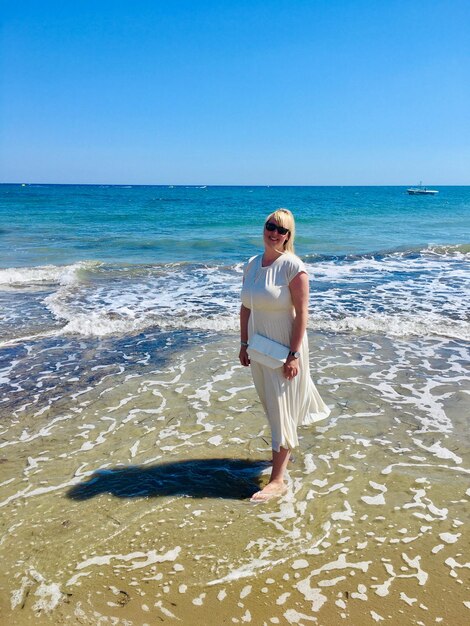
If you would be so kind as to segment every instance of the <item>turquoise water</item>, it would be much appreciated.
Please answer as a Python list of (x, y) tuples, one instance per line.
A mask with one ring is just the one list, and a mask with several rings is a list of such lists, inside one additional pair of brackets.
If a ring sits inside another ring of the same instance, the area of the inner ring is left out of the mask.
[(469, 314), (470, 187), (442, 187), (437, 197), (408, 196), (402, 187), (149, 187), (109, 186), (1, 185), (0, 190), (0, 306), (0, 333), (7, 342), (47, 332), (55, 336), (131, 336), (141, 332), (177, 330), (236, 332), (237, 326), (242, 263), (262, 249), (261, 227), (267, 214), (282, 205), (293, 210), (297, 220), (296, 251), (306, 261), (310, 276), (310, 328), (338, 332), (370, 332), (400, 336), (443, 336), (466, 340), (470, 337)]
[(470, 244), (470, 187), (442, 187), (437, 197), (408, 196), (404, 187), (209, 187), (118, 186), (0, 185), (0, 266), (4, 268), (70, 263), (87, 260), (104, 262), (141, 264), (189, 261), (194, 262), (236, 263), (250, 255), (260, 244), (260, 231), (265, 215), (282, 205), (295, 212), (298, 224), (297, 250), (300, 255), (345, 255), (420, 248), (429, 244)]
[[(468, 489), (468, 390), (466, 386), (470, 331), (470, 188), (441, 188), (438, 197), (407, 197), (405, 188), (229, 188), (38, 186), (4, 185), (0, 187), (0, 507), (5, 519), (0, 580), (13, 622), (30, 619), (49, 597), (53, 621), (104, 619), (160, 623), (159, 606), (168, 606), (179, 617), (223, 611), (234, 619), (262, 623), (256, 614), (269, 604), (284, 623), (304, 623), (303, 612), (322, 623), (370, 623), (388, 619), (388, 623), (433, 623), (447, 618), (456, 625), (468, 599), (462, 586)], [(294, 210), (298, 225), (298, 253), (305, 261), (310, 281), (309, 322), (310, 372), (331, 412), (330, 418), (301, 432), (301, 447), (289, 469), (289, 488), (284, 498), (258, 509), (244, 499), (257, 489), (258, 474), (271, 456), (269, 432), (248, 371), (238, 363), (238, 316), (243, 263), (262, 249), (261, 231), (266, 214), (282, 205)], [(113, 590), (131, 600), (128, 614)], [(445, 614), (438, 600), (444, 593), (448, 599)], [(246, 474), (240, 459), (249, 459)], [(324, 601), (327, 613), (317, 612)]]

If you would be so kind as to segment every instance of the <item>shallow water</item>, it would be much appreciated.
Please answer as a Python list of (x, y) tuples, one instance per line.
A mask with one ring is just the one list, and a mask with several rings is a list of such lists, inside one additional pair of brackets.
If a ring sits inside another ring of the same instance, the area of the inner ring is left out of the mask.
[(14, 347), (16, 364), (9, 373), (11, 384), (3, 402), (0, 442), (2, 541), (2, 613), (9, 623), (39, 622), (101, 624), (151, 624), (178, 619), (196, 624), (219, 623), (288, 624), (465, 623), (470, 613), (468, 545), (469, 504), (468, 393), (464, 369), (469, 356), (465, 342), (443, 338), (406, 340), (375, 335), (311, 333), (311, 368), (320, 391), (333, 415), (315, 427), (301, 428), (301, 448), (290, 465), (287, 495), (266, 505), (251, 505), (248, 496), (269, 478), (270, 436), (248, 372), (236, 363), (237, 343), (234, 336), (180, 332), (126, 338), (37, 340)]
[[(64, 266), (45, 266), (0, 270), (0, 330), (1, 334), (0, 347), (18, 343), (29, 337), (77, 337), (133, 336), (143, 331), (192, 329), (196, 333), (210, 331), (237, 331), (242, 262), (231, 265), (186, 263), (170, 263), (147, 265), (104, 264), (96, 262), (81, 262)], [(403, 337), (435, 335), (470, 340), (470, 254), (468, 246), (456, 245), (370, 255), (316, 258), (305, 257), (310, 280), (310, 328), (327, 331), (379, 333)]]
[[(470, 187), (446, 187), (434, 198), (410, 197), (401, 188), (197, 188), (0, 185), (0, 209), (0, 614), (5, 624), (110, 624), (132, 626), (178, 621), (195, 624), (319, 624), (465, 624), (470, 616), (468, 393)], [(309, 270), (311, 371), (321, 393), (333, 412), (328, 420), (301, 430), (301, 446), (289, 468), (288, 491), (280, 500), (251, 505), (248, 497), (269, 479), (270, 434), (248, 372), (238, 364), (237, 326), (242, 263), (261, 248), (260, 226), (267, 213), (281, 205), (294, 209), (298, 225), (297, 250)]]

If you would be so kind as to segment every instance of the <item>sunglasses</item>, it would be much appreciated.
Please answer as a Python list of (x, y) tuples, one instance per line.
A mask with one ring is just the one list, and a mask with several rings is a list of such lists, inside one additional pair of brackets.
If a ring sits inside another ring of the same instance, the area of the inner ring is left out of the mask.
[(280, 236), (281, 235), (285, 235), (290, 232), (289, 229), (285, 228), (286, 227), (278, 226), (277, 224), (268, 221), (265, 225), (266, 230), (272, 232), (276, 231), (276, 229)]

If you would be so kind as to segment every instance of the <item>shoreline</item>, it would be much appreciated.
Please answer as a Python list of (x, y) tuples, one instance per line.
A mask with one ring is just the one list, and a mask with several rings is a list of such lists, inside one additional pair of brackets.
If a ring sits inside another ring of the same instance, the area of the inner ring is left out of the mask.
[(330, 419), (300, 430), (301, 447), (289, 469), (289, 491), (283, 498), (263, 506), (250, 504), (245, 495), (268, 477), (269, 433), (248, 373), (236, 363), (237, 341), (230, 335), (181, 344), (171, 332), (159, 351), (172, 355), (169, 361), (143, 358), (151, 344), (141, 337), (115, 341), (131, 359), (128, 370), (89, 349), (80, 359), (100, 369), (75, 384), (54, 371), (54, 358), (49, 359), (46, 396), (62, 396), (50, 404), (39, 402), (20, 413), (21, 403), (15, 403), (17, 418), (2, 423), (0, 516), (5, 531), (0, 548), (4, 565), (0, 585), (5, 591), (2, 609), (9, 623), (108, 623), (141, 625), (163, 620), (207, 624), (207, 615), (215, 616), (219, 623), (278, 623), (327, 625), (344, 621), (365, 624), (427, 621), (457, 624), (466, 618), (469, 598), (463, 582), (467, 567), (462, 547), (468, 544), (469, 501), (464, 382), (465, 342), (440, 339), (410, 339), (309, 332), (312, 375), (323, 398), (334, 411)]

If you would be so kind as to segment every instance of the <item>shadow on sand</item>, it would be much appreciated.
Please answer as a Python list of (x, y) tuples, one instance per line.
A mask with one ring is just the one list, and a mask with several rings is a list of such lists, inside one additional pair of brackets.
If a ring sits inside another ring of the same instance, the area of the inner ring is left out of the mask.
[(195, 459), (148, 466), (122, 466), (114, 468), (97, 470), (88, 480), (73, 487), (67, 492), (67, 497), (76, 500), (86, 500), (102, 493), (109, 493), (120, 498), (155, 497), (182, 495), (200, 498), (248, 499), (259, 489), (258, 480), (261, 472), (269, 466), (269, 462), (222, 458), (217, 459)]

